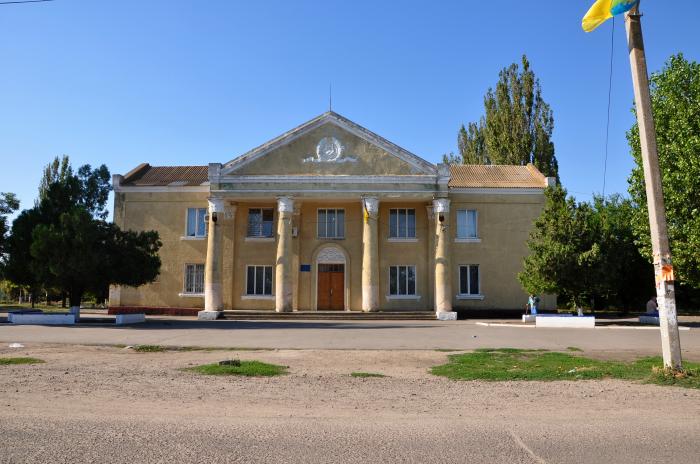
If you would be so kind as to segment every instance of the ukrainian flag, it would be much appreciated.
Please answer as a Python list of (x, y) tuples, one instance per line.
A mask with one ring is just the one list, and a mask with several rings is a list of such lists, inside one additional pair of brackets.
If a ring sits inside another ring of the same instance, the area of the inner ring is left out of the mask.
[(637, 4), (639, 0), (597, 0), (592, 6), (582, 20), (582, 26), (585, 32), (591, 32), (603, 23), (614, 16), (625, 13)]

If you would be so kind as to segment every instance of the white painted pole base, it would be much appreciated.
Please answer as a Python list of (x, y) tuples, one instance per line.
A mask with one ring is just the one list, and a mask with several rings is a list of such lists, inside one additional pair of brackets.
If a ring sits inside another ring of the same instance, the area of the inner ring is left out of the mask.
[(222, 316), (223, 315), (223, 311), (218, 311), (204, 310), (198, 312), (198, 320), (215, 320)]
[(436, 316), (437, 320), (444, 321), (456, 321), (457, 319), (457, 312), (453, 312), (441, 311), (436, 313)]

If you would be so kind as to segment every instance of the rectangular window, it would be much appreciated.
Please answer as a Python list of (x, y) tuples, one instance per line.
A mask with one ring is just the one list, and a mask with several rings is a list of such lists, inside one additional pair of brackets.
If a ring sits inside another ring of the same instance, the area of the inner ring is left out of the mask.
[(457, 210), (457, 238), (466, 239), (478, 239), (477, 220), (477, 210)]
[(344, 238), (344, 209), (319, 209), (317, 217), (318, 219), (318, 238)]
[(187, 237), (204, 237), (206, 234), (206, 222), (207, 208), (187, 208)]
[(204, 294), (204, 264), (185, 264), (184, 294)]
[(389, 285), (390, 295), (396, 296), (407, 295), (416, 295), (416, 275), (415, 266), (390, 266), (390, 280)]
[(273, 237), (273, 208), (250, 208), (248, 211), (248, 220), (247, 237)]
[(460, 275), (460, 295), (480, 295), (480, 286), (479, 265), (463, 265), (459, 267)]
[(416, 238), (416, 224), (415, 209), (405, 209), (390, 209), (390, 229), (389, 238)]
[(247, 295), (261, 295), (272, 296), (272, 266), (247, 266), (247, 274), (246, 291)]

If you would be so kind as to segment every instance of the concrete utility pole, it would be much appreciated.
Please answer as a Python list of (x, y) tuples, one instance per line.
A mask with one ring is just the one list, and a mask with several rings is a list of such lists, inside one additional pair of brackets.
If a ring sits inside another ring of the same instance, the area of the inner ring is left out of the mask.
[(675, 298), (674, 276), (668, 237), (661, 177), (659, 166), (655, 128), (651, 103), (648, 76), (641, 24), (641, 15), (637, 4), (626, 16), (626, 27), (639, 130), (649, 216), (659, 315), (663, 359), (665, 366), (675, 369), (682, 369), (682, 361)]

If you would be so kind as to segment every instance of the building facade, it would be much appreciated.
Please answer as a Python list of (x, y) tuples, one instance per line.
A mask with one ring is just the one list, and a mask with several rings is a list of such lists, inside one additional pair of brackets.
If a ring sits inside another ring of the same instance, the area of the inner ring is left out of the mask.
[(154, 167), (144, 163), (124, 176), (114, 175), (115, 222), (124, 229), (158, 231), (162, 240), (160, 277), (153, 283), (138, 288), (115, 287), (110, 290), (110, 306), (201, 308), (200, 318), (215, 318), (221, 310), (320, 311), (435, 311), (440, 318), (452, 318), (455, 310), (521, 309), (527, 299), (516, 278), (527, 250), (526, 240), (544, 204), (544, 190), (550, 181), (532, 166), (434, 165), (335, 113), (330, 111), (224, 164), (211, 163), (207, 166)]

